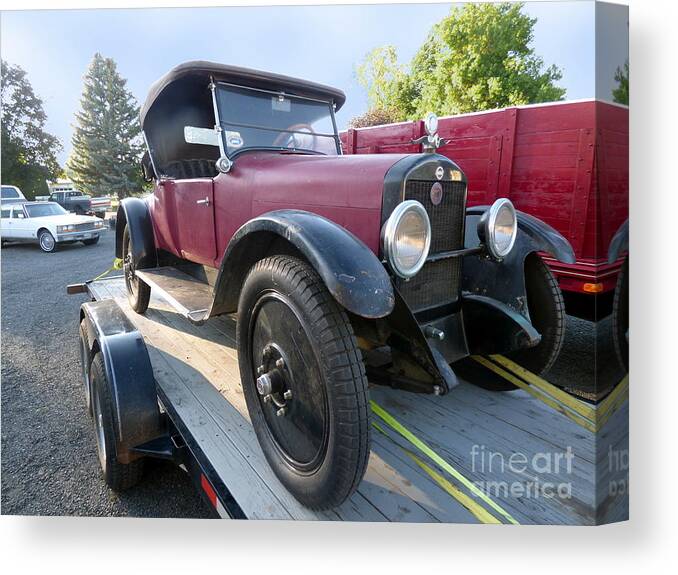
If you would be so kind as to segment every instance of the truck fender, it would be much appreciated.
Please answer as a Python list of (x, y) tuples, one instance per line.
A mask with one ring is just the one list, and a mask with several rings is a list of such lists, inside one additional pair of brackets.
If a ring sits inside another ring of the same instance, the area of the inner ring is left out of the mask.
[(608, 251), (608, 263), (612, 264), (618, 259), (621, 254), (628, 252), (629, 230), (629, 220), (627, 219), (620, 227), (611, 240)]
[[(522, 233), (528, 237), (533, 245), (533, 251), (546, 252), (559, 261), (569, 264), (574, 264), (576, 260), (574, 252), (568, 240), (552, 227), (536, 217), (516, 209), (519, 237)], [(477, 223), (476, 217), (480, 217), (490, 206), (485, 205), (466, 208), (466, 234), (467, 248), (469, 239), (472, 243), (474, 235), (476, 239), (474, 246), (479, 244), (475, 230), (476, 226), (471, 224)]]
[(84, 303), (81, 307), (80, 317), (85, 326), (88, 337), (90, 362), (96, 352), (101, 353), (114, 407), (114, 419), (116, 431), (116, 456), (123, 464), (135, 457), (129, 453), (131, 448), (156, 438), (163, 433), (162, 417), (159, 410), (153, 370), (143, 337), (122, 311), (113, 299)]
[(388, 273), (377, 257), (361, 240), (339, 225), (319, 215), (301, 210), (278, 210), (263, 214), (245, 223), (234, 235), (226, 248), (214, 289), (214, 300), (210, 315), (234, 312), (237, 308), (240, 288), (249, 269), (259, 260), (271, 253), (273, 247), (302, 255), (318, 273), (337, 302), (350, 312), (365, 318), (381, 318), (390, 314), (395, 304), (394, 290)]
[(115, 252), (117, 258), (122, 258), (122, 247), (124, 228), (128, 225), (132, 248), (132, 254), (136, 263), (136, 267), (141, 268), (155, 267), (157, 263), (157, 257), (155, 245), (153, 227), (147, 203), (143, 199), (130, 197), (122, 200), (119, 205), (116, 217), (116, 241)]

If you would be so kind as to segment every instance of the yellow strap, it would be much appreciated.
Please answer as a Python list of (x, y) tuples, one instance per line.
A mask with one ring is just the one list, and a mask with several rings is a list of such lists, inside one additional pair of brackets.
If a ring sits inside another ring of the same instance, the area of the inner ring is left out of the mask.
[(113, 262), (113, 265), (107, 270), (98, 276), (91, 281), (95, 281), (101, 279), (113, 271), (122, 269), (123, 260), (120, 258), (115, 258)]
[(441, 468), (457, 480), (476, 496), (481, 499), (508, 521), (513, 524), (519, 524), (511, 515), (489, 497), (481, 490), (446, 461), (387, 412), (373, 400), (370, 400), (371, 407), (374, 413), (379, 416), (382, 420)]
[(596, 408), (583, 402), (524, 368), (511, 360), (501, 355), (489, 355), (490, 359), (512, 372), (523, 380), (546, 393), (563, 404), (576, 413), (591, 421), (595, 421), (596, 415)]
[(569, 418), (579, 425), (595, 434), (596, 427), (594, 422), (583, 417), (578, 414), (571, 411), (557, 401), (541, 391), (533, 387), (520, 379), (482, 356), (470, 356), (476, 361), (482, 365), (493, 371), (505, 379), (524, 390), (547, 405)]
[(598, 405), (597, 412), (599, 418), (605, 417), (608, 413), (610, 409), (618, 407), (620, 400), (623, 404), (623, 398), (628, 397), (629, 381), (628, 373), (608, 396)]

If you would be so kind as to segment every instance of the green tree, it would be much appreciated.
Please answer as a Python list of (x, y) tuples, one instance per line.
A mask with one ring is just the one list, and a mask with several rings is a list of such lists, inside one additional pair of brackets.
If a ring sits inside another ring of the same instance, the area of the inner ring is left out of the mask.
[(3, 60), (1, 64), (1, 102), (2, 106), (0, 146), (1, 150), (2, 183), (18, 186), (29, 199), (48, 192), (45, 179), (55, 179), (61, 171), (56, 155), (62, 148), (58, 139), (45, 131), (44, 127), (47, 119), (41, 99), (36, 96), (25, 72), (21, 67), (9, 64)]
[(433, 27), (427, 38), (406, 69), (398, 64), (397, 55), (394, 47), (372, 50), (357, 70), (358, 81), (368, 90), (368, 100), (371, 108), (395, 110), (398, 120), (421, 118), (428, 112), (446, 115), (540, 102), (562, 100), (566, 91), (556, 84), (562, 77), (561, 71), (555, 66), (546, 67), (542, 58), (536, 55), (532, 46), (535, 20), (522, 12), (523, 3), (506, 3), (494, 4), (482, 3), (453, 8), (447, 17)]
[(612, 94), (614, 102), (626, 105), (629, 105), (629, 63), (627, 59), (623, 67), (618, 67), (614, 77), (618, 84), (617, 88), (613, 89)]
[(139, 110), (135, 99), (126, 88), (126, 80), (120, 77), (115, 61), (96, 53), (84, 78), (84, 88), (81, 100), (81, 109), (76, 115), (76, 124), (72, 141), (73, 149), (67, 164), (68, 175), (81, 190), (94, 196), (115, 193), (121, 198), (141, 192), (144, 186), (139, 169), (139, 159), (142, 153), (141, 130), (139, 122)]

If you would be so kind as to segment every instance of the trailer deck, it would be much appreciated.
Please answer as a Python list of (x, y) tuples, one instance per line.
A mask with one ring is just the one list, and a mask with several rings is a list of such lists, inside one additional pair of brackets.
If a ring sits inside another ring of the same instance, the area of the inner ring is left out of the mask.
[(193, 325), (159, 297), (152, 295), (150, 307), (143, 317), (129, 309), (123, 278), (113, 277), (88, 283), (89, 292), (96, 300), (113, 299), (145, 338), (160, 398), (210, 463), (214, 472), (247, 518), (321, 520), (479, 523), (593, 524), (604, 520), (625, 519), (628, 510), (624, 494), (607, 488), (624, 470), (613, 468), (609, 455), (628, 448), (628, 390), (620, 389), (607, 403), (599, 418), (594, 407), (556, 395), (545, 400), (537, 381), (526, 381), (520, 390), (492, 393), (464, 381), (444, 397), (414, 394), (373, 385), (370, 389), (373, 406), (372, 450), (368, 470), (356, 493), (338, 509), (321, 512), (309, 510), (296, 501), (279, 482), (267, 464), (251, 426), (240, 383), (235, 340), (235, 319), (231, 316), (214, 317), (201, 326)]

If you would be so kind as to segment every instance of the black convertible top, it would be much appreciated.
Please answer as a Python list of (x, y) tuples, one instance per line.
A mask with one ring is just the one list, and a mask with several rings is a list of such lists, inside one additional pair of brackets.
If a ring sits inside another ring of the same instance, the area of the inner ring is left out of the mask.
[(209, 81), (210, 76), (217, 81), (229, 82), (245, 86), (277, 91), (283, 90), (287, 93), (321, 99), (334, 102), (337, 110), (345, 103), (345, 94), (341, 90), (313, 82), (281, 75), (273, 73), (204, 61), (189, 61), (176, 66), (152, 85), (145, 101), (140, 111), (140, 117), (142, 128), (149, 111), (155, 102), (167, 87), (180, 81), (193, 82)]

